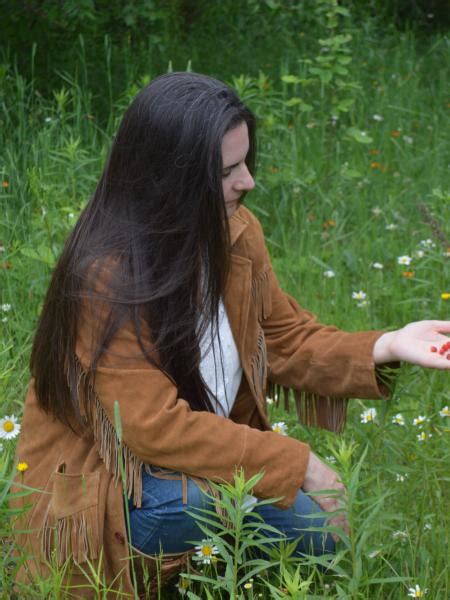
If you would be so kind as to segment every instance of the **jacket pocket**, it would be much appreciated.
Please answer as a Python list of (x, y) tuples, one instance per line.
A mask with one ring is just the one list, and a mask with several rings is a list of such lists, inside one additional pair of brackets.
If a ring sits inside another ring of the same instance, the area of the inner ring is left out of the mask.
[(41, 533), (43, 555), (48, 560), (55, 560), (59, 564), (64, 563), (68, 558), (72, 558), (76, 563), (82, 563), (89, 559), (95, 559), (99, 557), (100, 548), (99, 521), (99, 496), (100, 474), (96, 472), (85, 474), (70, 474), (65, 472), (64, 465), (60, 465), (57, 470), (51, 475), (49, 489), (51, 497)]

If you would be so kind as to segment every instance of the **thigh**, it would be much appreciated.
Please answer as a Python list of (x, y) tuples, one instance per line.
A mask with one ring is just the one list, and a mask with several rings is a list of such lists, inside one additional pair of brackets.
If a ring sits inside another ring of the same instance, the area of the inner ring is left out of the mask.
[(139, 550), (147, 554), (174, 553), (183, 552), (193, 547), (192, 541), (201, 540), (204, 535), (196, 523), (194, 517), (187, 512), (209, 507), (208, 499), (193, 480), (187, 476), (183, 495), (183, 481), (180, 473), (174, 473), (169, 476), (153, 468), (151, 473), (143, 471), (143, 481), (142, 504), (140, 508), (133, 507), (129, 501), (131, 540), (131, 544)]
[(290, 541), (298, 539), (297, 547), (295, 553), (297, 555), (307, 554), (314, 555), (321, 555), (325, 553), (333, 553), (335, 550), (335, 544), (331, 535), (323, 532), (315, 531), (311, 531), (311, 528), (323, 527), (327, 517), (319, 515), (312, 518), (310, 515), (322, 512), (318, 504), (314, 501), (300, 489), (292, 506), (288, 509), (284, 510), (271, 505), (266, 505), (256, 508), (255, 511), (263, 518), (264, 522), (275, 527)]

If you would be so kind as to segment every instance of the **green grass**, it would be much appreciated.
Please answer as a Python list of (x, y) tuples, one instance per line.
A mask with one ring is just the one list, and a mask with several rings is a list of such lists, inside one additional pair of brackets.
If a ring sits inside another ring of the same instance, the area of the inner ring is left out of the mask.
[[(259, 116), (259, 159), (256, 190), (248, 197), (248, 204), (262, 220), (276, 270), (285, 289), (323, 320), (349, 330), (398, 327), (412, 320), (432, 318), (448, 319), (450, 303), (440, 295), (449, 291), (450, 185), (448, 174), (449, 102), (446, 75), (448, 40), (443, 35), (417, 40), (412, 32), (378, 31), (369, 24), (359, 27), (345, 25), (354, 35), (348, 47), (352, 60), (344, 82), (354, 87), (318, 83), (299, 59), (321, 56), (313, 37), (302, 44), (302, 54), (291, 53), (270, 68), (270, 77), (263, 74), (270, 55), (260, 57), (261, 68), (230, 81)], [(403, 366), (390, 402), (352, 401), (347, 431), (340, 437), (300, 426), (293, 414), (271, 405), (272, 421), (286, 421), (290, 435), (309, 442), (320, 455), (334, 458), (350, 489), (351, 541), (341, 546), (334, 570), (325, 576), (305, 561), (300, 570), (302, 581), (312, 576), (308, 597), (391, 599), (407, 598), (407, 588), (417, 583), (429, 589), (427, 598), (448, 598), (448, 466), (449, 462), (448, 419), (438, 413), (450, 400), (447, 374)], [(11, 305), (11, 310), (0, 310), (0, 416), (14, 414), (20, 418), (29, 374), (27, 365), (34, 328), (51, 271), (66, 236), (95, 185), (108, 150), (111, 137), (126, 104), (146, 79), (125, 81), (125, 92), (110, 101), (110, 114), (96, 115), (96, 100), (79, 75), (65, 75), (52, 96), (42, 97), (32, 82), (25, 80), (7, 64), (0, 82), (0, 182), (0, 294), (0, 305)], [(278, 598), (269, 585), (294, 589), (296, 564), (284, 557), (276, 573), (257, 580), (246, 596)], [(9, 530), (5, 483), (13, 469), (14, 441), (4, 441), (0, 464), (5, 489), (0, 508), (0, 529), (6, 538)], [(14, 562), (6, 552), (2, 559), (0, 586), (10, 594)], [(58, 578), (57, 572), (49, 582), (36, 583), (35, 597), (54, 597)], [(355, 100), (353, 106), (333, 120), (335, 95)], [(412, 420), (420, 414), (429, 418), (422, 430), (433, 436), (419, 442)], [(375, 423), (360, 423), (360, 412), (373, 405), (378, 411)], [(312, 107), (307, 113), (285, 103), (296, 95)], [(359, 307), (351, 292), (362, 289), (369, 303)], [(307, 80), (304, 84), (289, 84), (281, 80), (287, 73)], [(369, 144), (356, 140), (350, 126), (372, 138)], [(404, 254), (413, 257), (410, 267), (399, 265), (396, 259)], [(392, 416), (401, 411), (405, 426), (391, 424)], [(417, 208), (424, 204), (435, 225)], [(306, 598), (298, 591), (284, 597)], [(325, 278), (325, 270), (334, 270), (334, 278)], [(382, 262), (384, 269), (374, 269), (373, 262)], [(431, 238), (431, 248), (420, 244)]]

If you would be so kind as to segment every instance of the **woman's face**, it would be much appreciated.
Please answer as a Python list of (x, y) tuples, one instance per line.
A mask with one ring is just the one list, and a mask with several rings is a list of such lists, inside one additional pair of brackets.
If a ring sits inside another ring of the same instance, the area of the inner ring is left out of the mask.
[(222, 182), (227, 216), (231, 217), (238, 207), (240, 199), (243, 193), (251, 190), (255, 187), (255, 182), (248, 169), (245, 161), (249, 148), (248, 125), (244, 122), (229, 131), (223, 137), (221, 150), (222, 152)]

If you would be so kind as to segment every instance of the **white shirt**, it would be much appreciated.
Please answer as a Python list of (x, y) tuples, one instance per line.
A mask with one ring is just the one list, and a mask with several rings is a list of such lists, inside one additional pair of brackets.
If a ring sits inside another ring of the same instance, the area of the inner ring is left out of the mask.
[(200, 341), (201, 360), (200, 365), (200, 372), (209, 389), (215, 396), (219, 404), (210, 396), (213, 405), (217, 414), (228, 417), (233, 407), (242, 377), (242, 368), (237, 348), (235, 343), (226, 311), (221, 298), (219, 305), (218, 322), (219, 332), (215, 331), (212, 324)]

